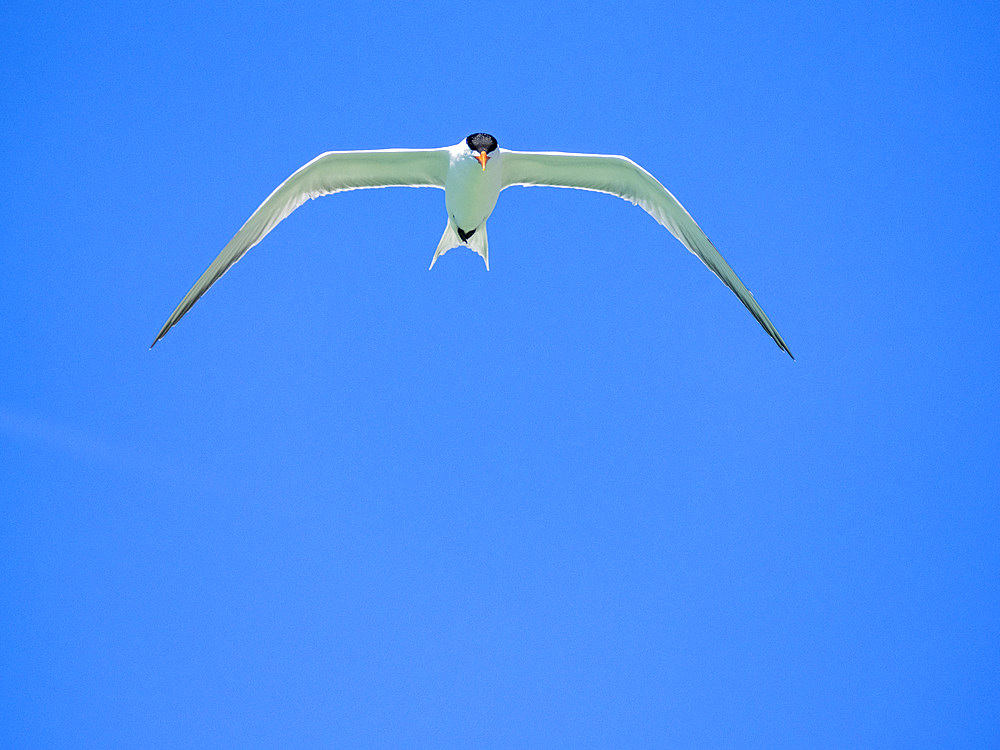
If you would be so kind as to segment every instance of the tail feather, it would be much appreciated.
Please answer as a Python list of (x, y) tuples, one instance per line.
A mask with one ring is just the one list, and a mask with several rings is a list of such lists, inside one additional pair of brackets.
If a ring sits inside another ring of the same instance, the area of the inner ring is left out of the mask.
[(432, 259), (429, 269), (432, 269), (438, 258), (450, 249), (464, 244), (458, 235), (453, 222), (449, 217), (446, 227)]
[(465, 244), (482, 257), (485, 263), (487, 271), (489, 270), (488, 249), (488, 245), (486, 224), (485, 222), (476, 230), (475, 234), (468, 238)]
[(453, 221), (450, 217), (433, 257), (429, 268), (432, 269), (438, 258), (454, 247), (467, 246), (482, 257), (486, 265), (487, 270), (489, 270), (487, 233), (485, 222), (463, 241), (459, 235)]

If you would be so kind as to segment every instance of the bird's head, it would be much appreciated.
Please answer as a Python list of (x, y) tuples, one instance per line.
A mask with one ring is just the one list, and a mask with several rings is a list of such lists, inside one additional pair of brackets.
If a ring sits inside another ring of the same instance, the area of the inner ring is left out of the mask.
[(478, 160), (482, 166), (484, 172), (486, 168), (486, 163), (490, 158), (489, 154), (495, 150), (498, 146), (496, 139), (491, 135), (483, 133), (476, 133), (467, 137), (466, 142), (472, 156)]

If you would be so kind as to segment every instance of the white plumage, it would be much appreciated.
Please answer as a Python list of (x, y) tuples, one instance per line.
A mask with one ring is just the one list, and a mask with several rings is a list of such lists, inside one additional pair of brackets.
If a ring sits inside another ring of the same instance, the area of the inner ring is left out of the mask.
[(450, 147), (434, 149), (398, 149), (328, 152), (307, 163), (281, 184), (256, 210), (187, 293), (161, 329), (153, 346), (235, 262), (307, 199), (348, 190), (400, 186), (444, 188), (448, 222), (430, 265), (450, 249), (464, 244), (479, 254), (489, 268), (486, 223), (502, 190), (512, 186), (546, 186), (582, 189), (615, 195), (640, 206), (690, 250), (732, 290), (784, 352), (791, 354), (781, 336), (754, 298), (693, 219), (669, 191), (644, 169), (624, 156), (544, 152), (520, 152), (498, 148), (494, 137), (479, 132)]

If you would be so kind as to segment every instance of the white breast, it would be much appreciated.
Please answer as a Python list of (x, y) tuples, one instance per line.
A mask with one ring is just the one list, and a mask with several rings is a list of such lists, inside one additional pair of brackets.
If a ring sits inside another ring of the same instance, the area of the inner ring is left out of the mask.
[(458, 227), (467, 232), (477, 228), (482, 225), (492, 212), (498, 199), (502, 181), (502, 164), (501, 153), (498, 149), (487, 162), (485, 172), (463, 142), (452, 149), (450, 155), (451, 159), (445, 187), (446, 209)]

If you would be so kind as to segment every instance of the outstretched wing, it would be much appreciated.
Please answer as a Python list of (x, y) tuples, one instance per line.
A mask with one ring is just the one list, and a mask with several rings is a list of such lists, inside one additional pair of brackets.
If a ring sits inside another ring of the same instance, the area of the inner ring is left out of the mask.
[(782, 337), (752, 295), (694, 220), (673, 195), (648, 172), (631, 160), (621, 156), (544, 152), (523, 152), (503, 150), (503, 188), (515, 185), (575, 188), (611, 194), (638, 205), (672, 233), (688, 250), (694, 254), (733, 291), (783, 351), (792, 356)]
[(165, 323), (151, 346), (155, 345), (187, 312), (210, 287), (251, 248), (261, 241), (274, 227), (308, 199), (349, 190), (398, 186), (444, 188), (449, 162), (448, 148), (436, 149), (397, 149), (358, 151), (335, 151), (322, 154), (299, 169), (281, 184), (256, 210), (220, 253), (185, 296)]

